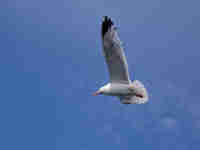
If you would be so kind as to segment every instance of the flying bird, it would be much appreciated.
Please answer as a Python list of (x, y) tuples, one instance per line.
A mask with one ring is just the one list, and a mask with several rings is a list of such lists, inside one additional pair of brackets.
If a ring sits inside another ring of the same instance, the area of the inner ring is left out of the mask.
[(102, 87), (93, 94), (94, 96), (102, 94), (105, 95), (118, 97), (121, 103), (126, 104), (142, 104), (147, 102), (148, 100), (148, 94), (146, 89), (143, 84), (139, 81), (137, 80), (131, 81), (129, 77), (128, 66), (125, 54), (121, 44), (121, 42), (118, 36), (116, 27), (115, 27), (113, 22), (110, 17), (105, 16), (104, 15), (103, 20), (101, 27), (102, 44), (103, 50), (103, 54), (105, 58), (107, 65), (109, 73), (110, 78), (110, 82), (106, 84), (106, 85)]

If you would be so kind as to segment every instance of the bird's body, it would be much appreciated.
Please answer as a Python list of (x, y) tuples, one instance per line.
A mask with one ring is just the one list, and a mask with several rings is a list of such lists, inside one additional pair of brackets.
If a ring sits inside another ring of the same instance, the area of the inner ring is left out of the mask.
[(140, 81), (136, 80), (132, 82), (131, 81), (129, 77), (128, 66), (125, 55), (115, 28), (111, 19), (106, 16), (105, 15), (102, 25), (102, 37), (103, 53), (108, 67), (110, 78), (110, 83), (107, 84), (99, 89), (94, 95), (102, 94), (112, 96), (116, 96), (120, 98), (121, 103), (128, 104), (139, 104), (147, 102), (148, 98), (148, 95), (146, 90), (143, 85)]
[(129, 86), (130, 87), (128, 84), (114, 83), (110, 83), (106, 84), (106, 85), (102, 87), (104, 91), (104, 95), (115, 96), (120, 96), (129, 95), (131, 94), (131, 90), (129, 90)]

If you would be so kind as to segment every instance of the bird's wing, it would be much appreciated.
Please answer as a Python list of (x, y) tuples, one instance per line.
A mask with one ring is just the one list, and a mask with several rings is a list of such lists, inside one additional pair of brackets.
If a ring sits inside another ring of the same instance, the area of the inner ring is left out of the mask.
[(105, 16), (103, 21), (102, 24), (102, 35), (103, 47), (103, 51), (108, 68), (111, 82), (129, 84), (130, 82), (129, 76), (128, 67), (126, 59), (123, 48), (122, 49), (121, 43), (116, 30), (113, 23), (109, 17)]

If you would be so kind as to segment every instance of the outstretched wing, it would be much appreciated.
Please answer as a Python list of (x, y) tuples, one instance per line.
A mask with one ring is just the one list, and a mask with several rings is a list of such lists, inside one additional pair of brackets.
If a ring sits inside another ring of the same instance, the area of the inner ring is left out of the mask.
[(123, 48), (122, 48), (120, 40), (117, 34), (116, 28), (115, 28), (113, 23), (109, 17), (105, 16), (103, 21), (102, 24), (102, 35), (103, 47), (103, 51), (108, 68), (111, 82), (129, 84), (130, 82), (129, 76), (128, 67), (126, 59)]

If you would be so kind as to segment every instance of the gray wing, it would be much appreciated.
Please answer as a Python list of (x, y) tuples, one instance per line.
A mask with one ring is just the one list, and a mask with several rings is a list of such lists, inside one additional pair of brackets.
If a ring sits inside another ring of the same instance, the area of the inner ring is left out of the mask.
[(111, 19), (106, 16), (105, 15), (102, 25), (102, 35), (103, 47), (103, 51), (108, 68), (111, 82), (129, 84), (130, 82), (129, 76), (128, 67), (126, 59), (123, 48), (122, 49), (121, 43), (117, 34), (116, 28), (115, 28)]

